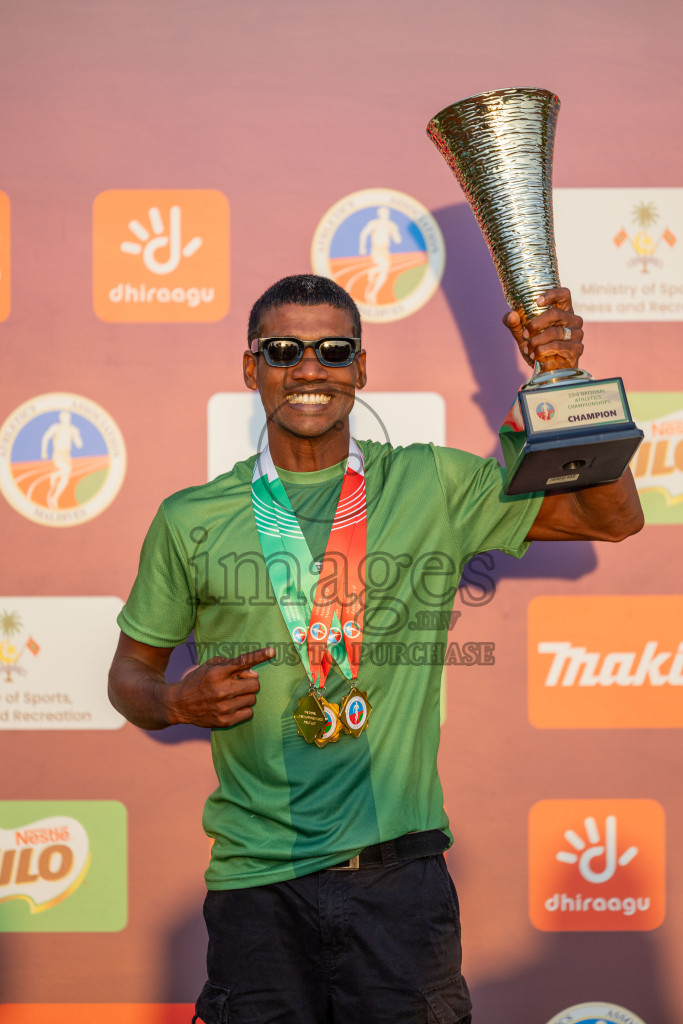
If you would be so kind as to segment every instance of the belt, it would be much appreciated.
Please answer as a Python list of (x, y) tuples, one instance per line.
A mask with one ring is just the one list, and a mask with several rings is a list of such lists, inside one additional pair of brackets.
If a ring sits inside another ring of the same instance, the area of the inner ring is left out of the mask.
[(405, 834), (395, 839), (367, 847), (357, 855), (325, 870), (342, 871), (353, 871), (365, 868), (393, 865), (403, 861), (436, 855), (444, 852), (449, 844), (449, 839), (441, 830), (435, 829)]

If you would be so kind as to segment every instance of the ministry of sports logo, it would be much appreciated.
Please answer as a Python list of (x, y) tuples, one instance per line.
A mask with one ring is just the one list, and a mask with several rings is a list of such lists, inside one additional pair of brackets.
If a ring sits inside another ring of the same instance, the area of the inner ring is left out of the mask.
[(318, 225), (312, 242), (311, 259), (314, 272), (333, 279), (354, 298), (364, 319), (370, 322), (389, 322), (404, 318), (422, 307), (432, 296), (440, 283), (445, 263), (445, 245), (439, 226), (427, 209), (412, 197), (394, 190), (377, 188), (358, 191), (343, 198), (327, 211)]
[(629, 268), (638, 268), (643, 275), (649, 273), (651, 268), (661, 267), (662, 261), (657, 255), (657, 251), (663, 241), (670, 249), (676, 245), (677, 238), (667, 225), (660, 229), (657, 223), (661, 218), (655, 202), (640, 201), (634, 205), (631, 211), (631, 220), (634, 228), (629, 232), (622, 227), (612, 240), (618, 249), (627, 241), (633, 254), (628, 263)]
[(37, 396), (15, 409), (0, 428), (0, 491), (11, 506), (27, 519), (45, 526), (60, 527), (79, 525), (99, 515), (115, 498), (123, 482), (126, 466), (126, 452), (124, 440), (116, 423), (102, 407), (88, 398), (70, 393), (49, 393)]
[(592, 1002), (578, 1004), (561, 1011), (546, 1024), (646, 1024), (641, 1018), (629, 1010), (610, 1002)]
[(15, 674), (26, 675), (26, 670), (20, 663), (28, 651), (34, 658), (40, 653), (40, 646), (33, 636), (25, 632), (21, 617), (17, 611), (2, 610), (0, 614), (0, 672), (4, 673), (4, 681), (8, 683), (13, 682)]

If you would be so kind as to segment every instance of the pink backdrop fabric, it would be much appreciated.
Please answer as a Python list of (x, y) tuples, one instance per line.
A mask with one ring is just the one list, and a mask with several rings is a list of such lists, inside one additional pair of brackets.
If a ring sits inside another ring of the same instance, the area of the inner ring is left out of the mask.
[[(11, 203), (11, 314), (1, 325), (0, 421), (37, 394), (65, 392), (87, 396), (104, 408), (123, 433), (129, 459), (121, 490), (106, 510), (81, 526), (55, 530), (29, 521), (0, 498), (3, 609), (12, 610), (11, 596), (128, 595), (145, 530), (164, 495), (206, 479), (206, 405), (212, 393), (242, 390), (241, 359), (250, 304), (269, 284), (285, 274), (310, 271), (310, 241), (324, 213), (347, 194), (366, 188), (396, 189), (418, 199), (438, 221), (446, 243), (446, 272), (434, 297), (409, 317), (365, 328), (370, 386), (377, 391), (437, 391), (446, 399), (447, 443), (485, 455), (497, 452), (496, 429), (526, 374), (500, 321), (506, 305), (463, 195), (425, 133), (426, 122), (442, 107), (469, 94), (510, 85), (542, 85), (561, 96), (553, 182), (558, 188), (675, 188), (681, 185), (681, 11), (673, 2), (541, 4), (538, 0), (410, 3), (214, 2), (30, 2), (4, 10), (0, 99), (3, 159), (0, 186)], [(448, 857), (462, 905), (465, 974), (471, 984), (478, 1023), (543, 1024), (572, 1004), (599, 998), (626, 1007), (649, 1024), (677, 1024), (683, 1012), (680, 952), (683, 935), (683, 806), (680, 725), (667, 728), (536, 728), (527, 716), (527, 609), (534, 598), (559, 596), (674, 595), (680, 592), (681, 525), (649, 525), (625, 545), (536, 544), (521, 564), (495, 554), (495, 599), (480, 607), (464, 604), (453, 638), (495, 643), (495, 665), (449, 668), (440, 767), (456, 842)], [(215, 784), (208, 745), (199, 733), (151, 735), (126, 724), (122, 729), (6, 729), (2, 734), (2, 801), (117, 801), (126, 807), (128, 826), (128, 923), (118, 931), (0, 932), (0, 994), (6, 1003), (192, 1003), (203, 982), (202, 876), (210, 848), (200, 824), (203, 801)], [(111, 323), (97, 318), (92, 301), (92, 211), (96, 195), (112, 189), (214, 189), (226, 195), (230, 209), (230, 309), (215, 323)], [(541, 931), (529, 919), (527, 818), (540, 800), (656, 800), (666, 815), (666, 916), (652, 930)], [(680, 322), (588, 324), (584, 364), (597, 376), (621, 375), (629, 392), (683, 392)], [(74, 620), (70, 640), (75, 663), (84, 639)]]

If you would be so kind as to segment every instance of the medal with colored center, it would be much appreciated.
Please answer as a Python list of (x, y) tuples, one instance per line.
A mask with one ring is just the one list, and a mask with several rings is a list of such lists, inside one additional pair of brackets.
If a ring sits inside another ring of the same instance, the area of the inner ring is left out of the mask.
[(372, 709), (367, 697), (367, 692), (360, 690), (354, 686), (340, 704), (340, 714), (341, 726), (344, 732), (357, 738), (368, 725), (368, 719)]
[(327, 723), (327, 718), (322, 709), (320, 700), (313, 691), (309, 691), (304, 697), (300, 698), (296, 711), (293, 716), (299, 733), (309, 744), (315, 741), (316, 737)]
[(315, 738), (315, 742), (318, 747), (323, 747), (330, 743), (338, 742), (342, 728), (341, 722), (339, 717), (340, 711), (339, 705), (329, 702), (323, 697), (319, 697), (318, 699), (324, 715), (325, 715), (326, 723), (321, 733)]

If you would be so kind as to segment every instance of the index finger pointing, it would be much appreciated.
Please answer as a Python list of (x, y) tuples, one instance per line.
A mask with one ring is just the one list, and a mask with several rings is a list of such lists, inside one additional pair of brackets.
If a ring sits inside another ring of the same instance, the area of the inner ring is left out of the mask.
[(246, 652), (232, 660), (232, 665), (237, 668), (242, 669), (257, 665), (271, 659), (275, 656), (276, 652), (274, 647), (267, 647), (251, 652)]

